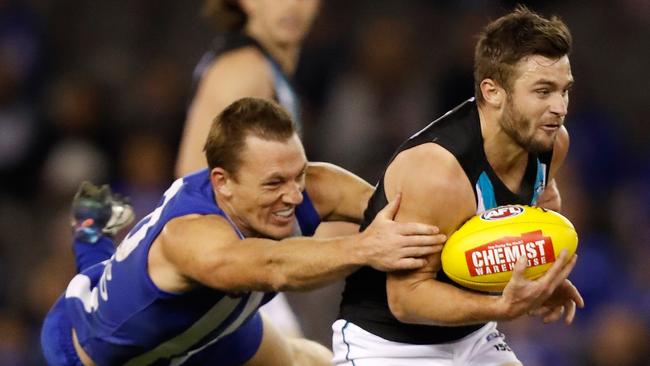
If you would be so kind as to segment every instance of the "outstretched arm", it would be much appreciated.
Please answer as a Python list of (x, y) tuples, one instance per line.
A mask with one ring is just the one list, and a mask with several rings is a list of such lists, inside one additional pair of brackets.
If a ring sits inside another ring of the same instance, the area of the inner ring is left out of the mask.
[(437, 228), (422, 224), (402, 224), (391, 221), (400, 202), (397, 198), (382, 211), (367, 230), (356, 235), (327, 239), (299, 237), (277, 241), (259, 238), (240, 239), (225, 219), (215, 215), (204, 216), (194, 215), (178, 218), (169, 222), (154, 243), (150, 252), (149, 271), (154, 283), (165, 291), (185, 291), (198, 283), (229, 292), (237, 292), (255, 290), (266, 291), (306, 290), (341, 279), (363, 265), (368, 265), (381, 270), (393, 270), (419, 268), (426, 261), (420, 258), (440, 250), (444, 237), (435, 235)]
[[(435, 279), (436, 274), (441, 268), (440, 255), (437, 253), (429, 257), (427, 265), (421, 269), (387, 274), (387, 292), (390, 309), (401, 322), (452, 326), (481, 323), (492, 320), (512, 319), (540, 306), (564, 280), (573, 267), (576, 259), (572, 259), (564, 266), (565, 254), (561, 255), (546, 275), (535, 281), (529, 281), (522, 277), (525, 268), (520, 265), (502, 296), (493, 296), (464, 290)], [(450, 234), (476, 212), (472, 188), (456, 159), (446, 150), (436, 144), (425, 144), (401, 153), (388, 168), (384, 181), (388, 199), (398, 191), (403, 191), (402, 204), (395, 220), (437, 224), (443, 234)], [(435, 171), (422, 172), (421, 166), (433, 167)]]
[(345, 221), (359, 224), (363, 218), (363, 213), (374, 190), (372, 186), (361, 178), (342, 168), (332, 164), (319, 162), (309, 162), (306, 179), (306, 189), (319, 215), (323, 221)]

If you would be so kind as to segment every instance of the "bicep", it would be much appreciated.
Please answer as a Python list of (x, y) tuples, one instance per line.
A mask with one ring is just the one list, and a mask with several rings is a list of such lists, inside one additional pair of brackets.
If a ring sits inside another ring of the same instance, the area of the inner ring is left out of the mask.
[[(470, 183), (459, 164), (448, 152), (437, 145), (429, 144), (434, 146), (426, 146), (420, 147), (423, 151), (412, 153), (401, 158), (399, 156), (388, 169), (384, 181), (387, 199), (391, 200), (400, 192), (402, 196), (400, 207), (394, 220), (402, 222), (418, 222), (437, 226), (441, 232), (448, 236), (460, 226), (466, 219), (474, 214), (476, 209), (473, 192)], [(440, 253), (429, 256), (427, 266), (415, 271), (403, 273), (388, 274), (387, 291), (400, 290), (414, 285), (421, 281), (433, 278), (436, 272), (441, 268)], [(435, 167), (435, 169), (422, 169), (423, 164), (428, 167)]]
[(315, 163), (311, 162), (308, 167), (306, 183), (306, 189), (314, 205), (316, 210), (323, 221), (346, 221), (356, 223), (360, 223), (368, 201), (375, 189), (368, 183), (359, 177), (348, 171), (332, 164), (324, 163)]
[(231, 283), (239, 282), (236, 278), (232, 278), (232, 274), (221, 272), (224, 264), (236, 249), (240, 239), (226, 220), (219, 216), (213, 215), (193, 215), (174, 219), (167, 223), (159, 236), (163, 254), (165, 258), (174, 268), (180, 277), (184, 278), (189, 282), (194, 282), (226, 291), (233, 290)]

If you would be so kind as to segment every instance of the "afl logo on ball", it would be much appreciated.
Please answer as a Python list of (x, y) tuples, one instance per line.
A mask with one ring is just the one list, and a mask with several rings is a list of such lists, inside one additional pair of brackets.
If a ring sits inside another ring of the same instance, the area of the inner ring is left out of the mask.
[(502, 206), (492, 209), (486, 211), (480, 215), (480, 219), (487, 221), (491, 221), (503, 219), (516, 216), (524, 212), (524, 208), (521, 206), (511, 205), (513, 206)]

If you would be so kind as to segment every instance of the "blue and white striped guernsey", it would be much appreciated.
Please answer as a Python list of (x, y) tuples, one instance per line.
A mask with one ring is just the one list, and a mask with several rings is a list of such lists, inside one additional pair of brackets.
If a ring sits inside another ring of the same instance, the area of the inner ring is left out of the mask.
[[(99, 365), (181, 365), (194, 354), (205, 351), (207, 347), (234, 331), (253, 315), (260, 306), (270, 300), (276, 293), (251, 292), (234, 296), (206, 287), (201, 287), (186, 293), (178, 294), (163, 292), (154, 285), (147, 271), (147, 258), (150, 247), (167, 222), (176, 217), (191, 214), (213, 214), (226, 216), (216, 204), (207, 169), (200, 171), (175, 181), (167, 191), (156, 209), (137, 224), (110, 259), (91, 267), (74, 277), (65, 292), (66, 313), (77, 333), (80, 343), (92, 359)], [(305, 200), (296, 210), (296, 216), (302, 233), (310, 236), (320, 220), (309, 199), (305, 193)]]

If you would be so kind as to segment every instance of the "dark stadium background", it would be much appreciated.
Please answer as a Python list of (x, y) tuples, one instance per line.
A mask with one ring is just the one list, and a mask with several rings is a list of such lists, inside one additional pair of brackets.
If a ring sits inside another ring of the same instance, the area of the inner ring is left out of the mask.
[[(175, 154), (192, 86), (192, 68), (215, 34), (209, 24), (199, 18), (201, 1), (158, 0), (154, 1), (0, 0), (0, 365), (42, 365), (38, 337), (40, 321), (73, 274), (69, 224), (69, 204), (77, 184), (83, 179), (110, 184), (118, 191), (132, 196), (139, 218), (151, 209), (172, 179)], [(650, 129), (649, 74), (650, 0), (550, 1), (524, 2), (541, 13), (560, 15), (572, 29), (575, 47), (571, 58), (575, 80), (567, 123), (572, 139), (569, 157), (559, 179), (566, 213), (580, 233), (579, 262), (571, 278), (581, 290), (587, 304), (572, 327), (556, 324), (545, 326), (537, 319), (523, 319), (501, 326), (509, 344), (527, 365), (649, 365), (650, 333)], [(473, 93), (471, 71), (474, 36), (483, 25), (515, 6), (512, 1), (446, 0), (323, 0), (322, 12), (304, 48), (295, 83), (302, 95), (306, 145), (310, 159), (335, 162), (374, 182), (399, 142)], [(311, 309), (303, 324), (307, 334), (329, 346), (331, 309), (319, 310), (313, 300), (297, 300), (298, 308)], [(321, 291), (321, 296), (336, 299), (337, 286)]]

